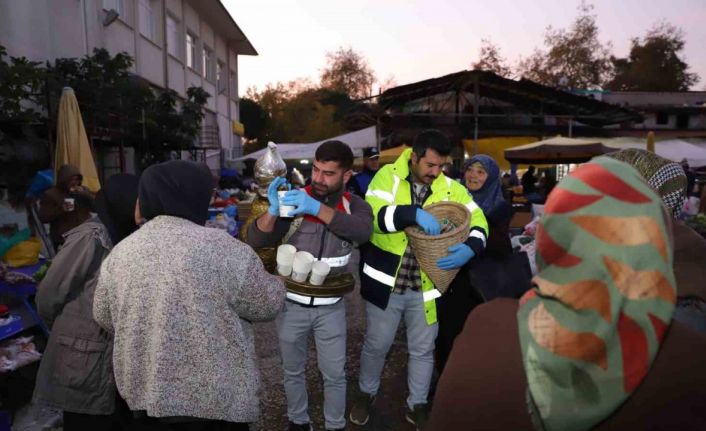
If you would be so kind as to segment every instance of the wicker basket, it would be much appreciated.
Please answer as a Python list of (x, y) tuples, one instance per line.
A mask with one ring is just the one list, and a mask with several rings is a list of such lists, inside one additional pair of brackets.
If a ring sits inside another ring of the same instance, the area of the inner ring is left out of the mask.
[(448, 247), (467, 240), (470, 230), (469, 224), (470, 214), (466, 206), (453, 202), (438, 202), (423, 209), (430, 213), (439, 221), (447, 219), (453, 222), (457, 227), (451, 231), (435, 236), (427, 235), (416, 226), (411, 226), (405, 229), (412, 250), (421, 268), (429, 277), (439, 291), (444, 293), (460, 269), (446, 270), (441, 269), (436, 265), (437, 260), (448, 255)]

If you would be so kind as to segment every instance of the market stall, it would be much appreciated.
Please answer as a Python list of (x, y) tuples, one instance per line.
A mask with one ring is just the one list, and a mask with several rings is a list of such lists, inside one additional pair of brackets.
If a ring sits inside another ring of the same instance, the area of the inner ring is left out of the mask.
[(620, 149), (605, 145), (599, 140), (592, 140), (568, 138), (560, 136), (516, 147), (505, 150), (504, 155), (506, 160), (513, 164), (560, 164), (581, 163), (586, 162), (594, 157), (619, 150)]

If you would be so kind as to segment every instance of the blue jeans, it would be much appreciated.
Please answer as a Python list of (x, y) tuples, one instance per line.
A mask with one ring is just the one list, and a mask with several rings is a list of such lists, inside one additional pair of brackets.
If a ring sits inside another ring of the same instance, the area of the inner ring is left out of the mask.
[(367, 325), (363, 348), (361, 355), (359, 386), (361, 391), (367, 394), (376, 395), (379, 389), (380, 379), (386, 356), (394, 340), (400, 319), (404, 316), (407, 333), (407, 340), (409, 356), (408, 363), (408, 381), (409, 395), (406, 403), (411, 410), (415, 404), (426, 404), (432, 375), (434, 367), (434, 345), (438, 330), (438, 324), (428, 325), (426, 321), (422, 292), (416, 292), (408, 289), (402, 294), (391, 293), (387, 308), (384, 310), (366, 301), (366, 315)]

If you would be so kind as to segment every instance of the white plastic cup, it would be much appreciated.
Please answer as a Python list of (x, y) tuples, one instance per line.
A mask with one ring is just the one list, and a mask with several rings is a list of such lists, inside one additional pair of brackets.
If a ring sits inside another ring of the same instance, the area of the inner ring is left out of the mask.
[(71, 212), (75, 210), (75, 199), (73, 198), (65, 198), (64, 200), (64, 204), (67, 208), (67, 211)]
[(292, 211), (295, 210), (295, 206), (288, 205), (284, 205), (282, 202), (284, 195), (288, 192), (286, 191), (278, 191), (279, 207), (279, 217), (293, 217), (288, 214)]
[(314, 258), (312, 254), (304, 251), (298, 251), (295, 255), (292, 265), (292, 269), (291, 278), (295, 281), (300, 282), (304, 282), (307, 278), (314, 262)]
[(320, 261), (316, 261), (312, 264), (310, 280), (310, 284), (318, 286), (323, 284), (326, 277), (330, 271), (330, 266), (326, 262)]
[(277, 271), (279, 275), (285, 276), (289, 276), (292, 271), (292, 266), (294, 258), (296, 252), (296, 248), (292, 245), (284, 244), (279, 246), (277, 250), (276, 260), (277, 264)]

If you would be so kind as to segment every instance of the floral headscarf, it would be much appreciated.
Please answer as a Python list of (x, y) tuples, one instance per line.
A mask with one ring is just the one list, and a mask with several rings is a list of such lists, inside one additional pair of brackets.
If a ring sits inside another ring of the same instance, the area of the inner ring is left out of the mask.
[(545, 206), (545, 213), (537, 233), (537, 263), (539, 271), (533, 282), (536, 286), (522, 297), (518, 315), (519, 332), (525, 371), (528, 383), (528, 400), (533, 423), (538, 430), (588, 430), (612, 414), (636, 389), (649, 371), (671, 319), (676, 298), (670, 219), (663, 209), (661, 200), (645, 182), (637, 171), (624, 163), (602, 156), (580, 167), (556, 187)]

